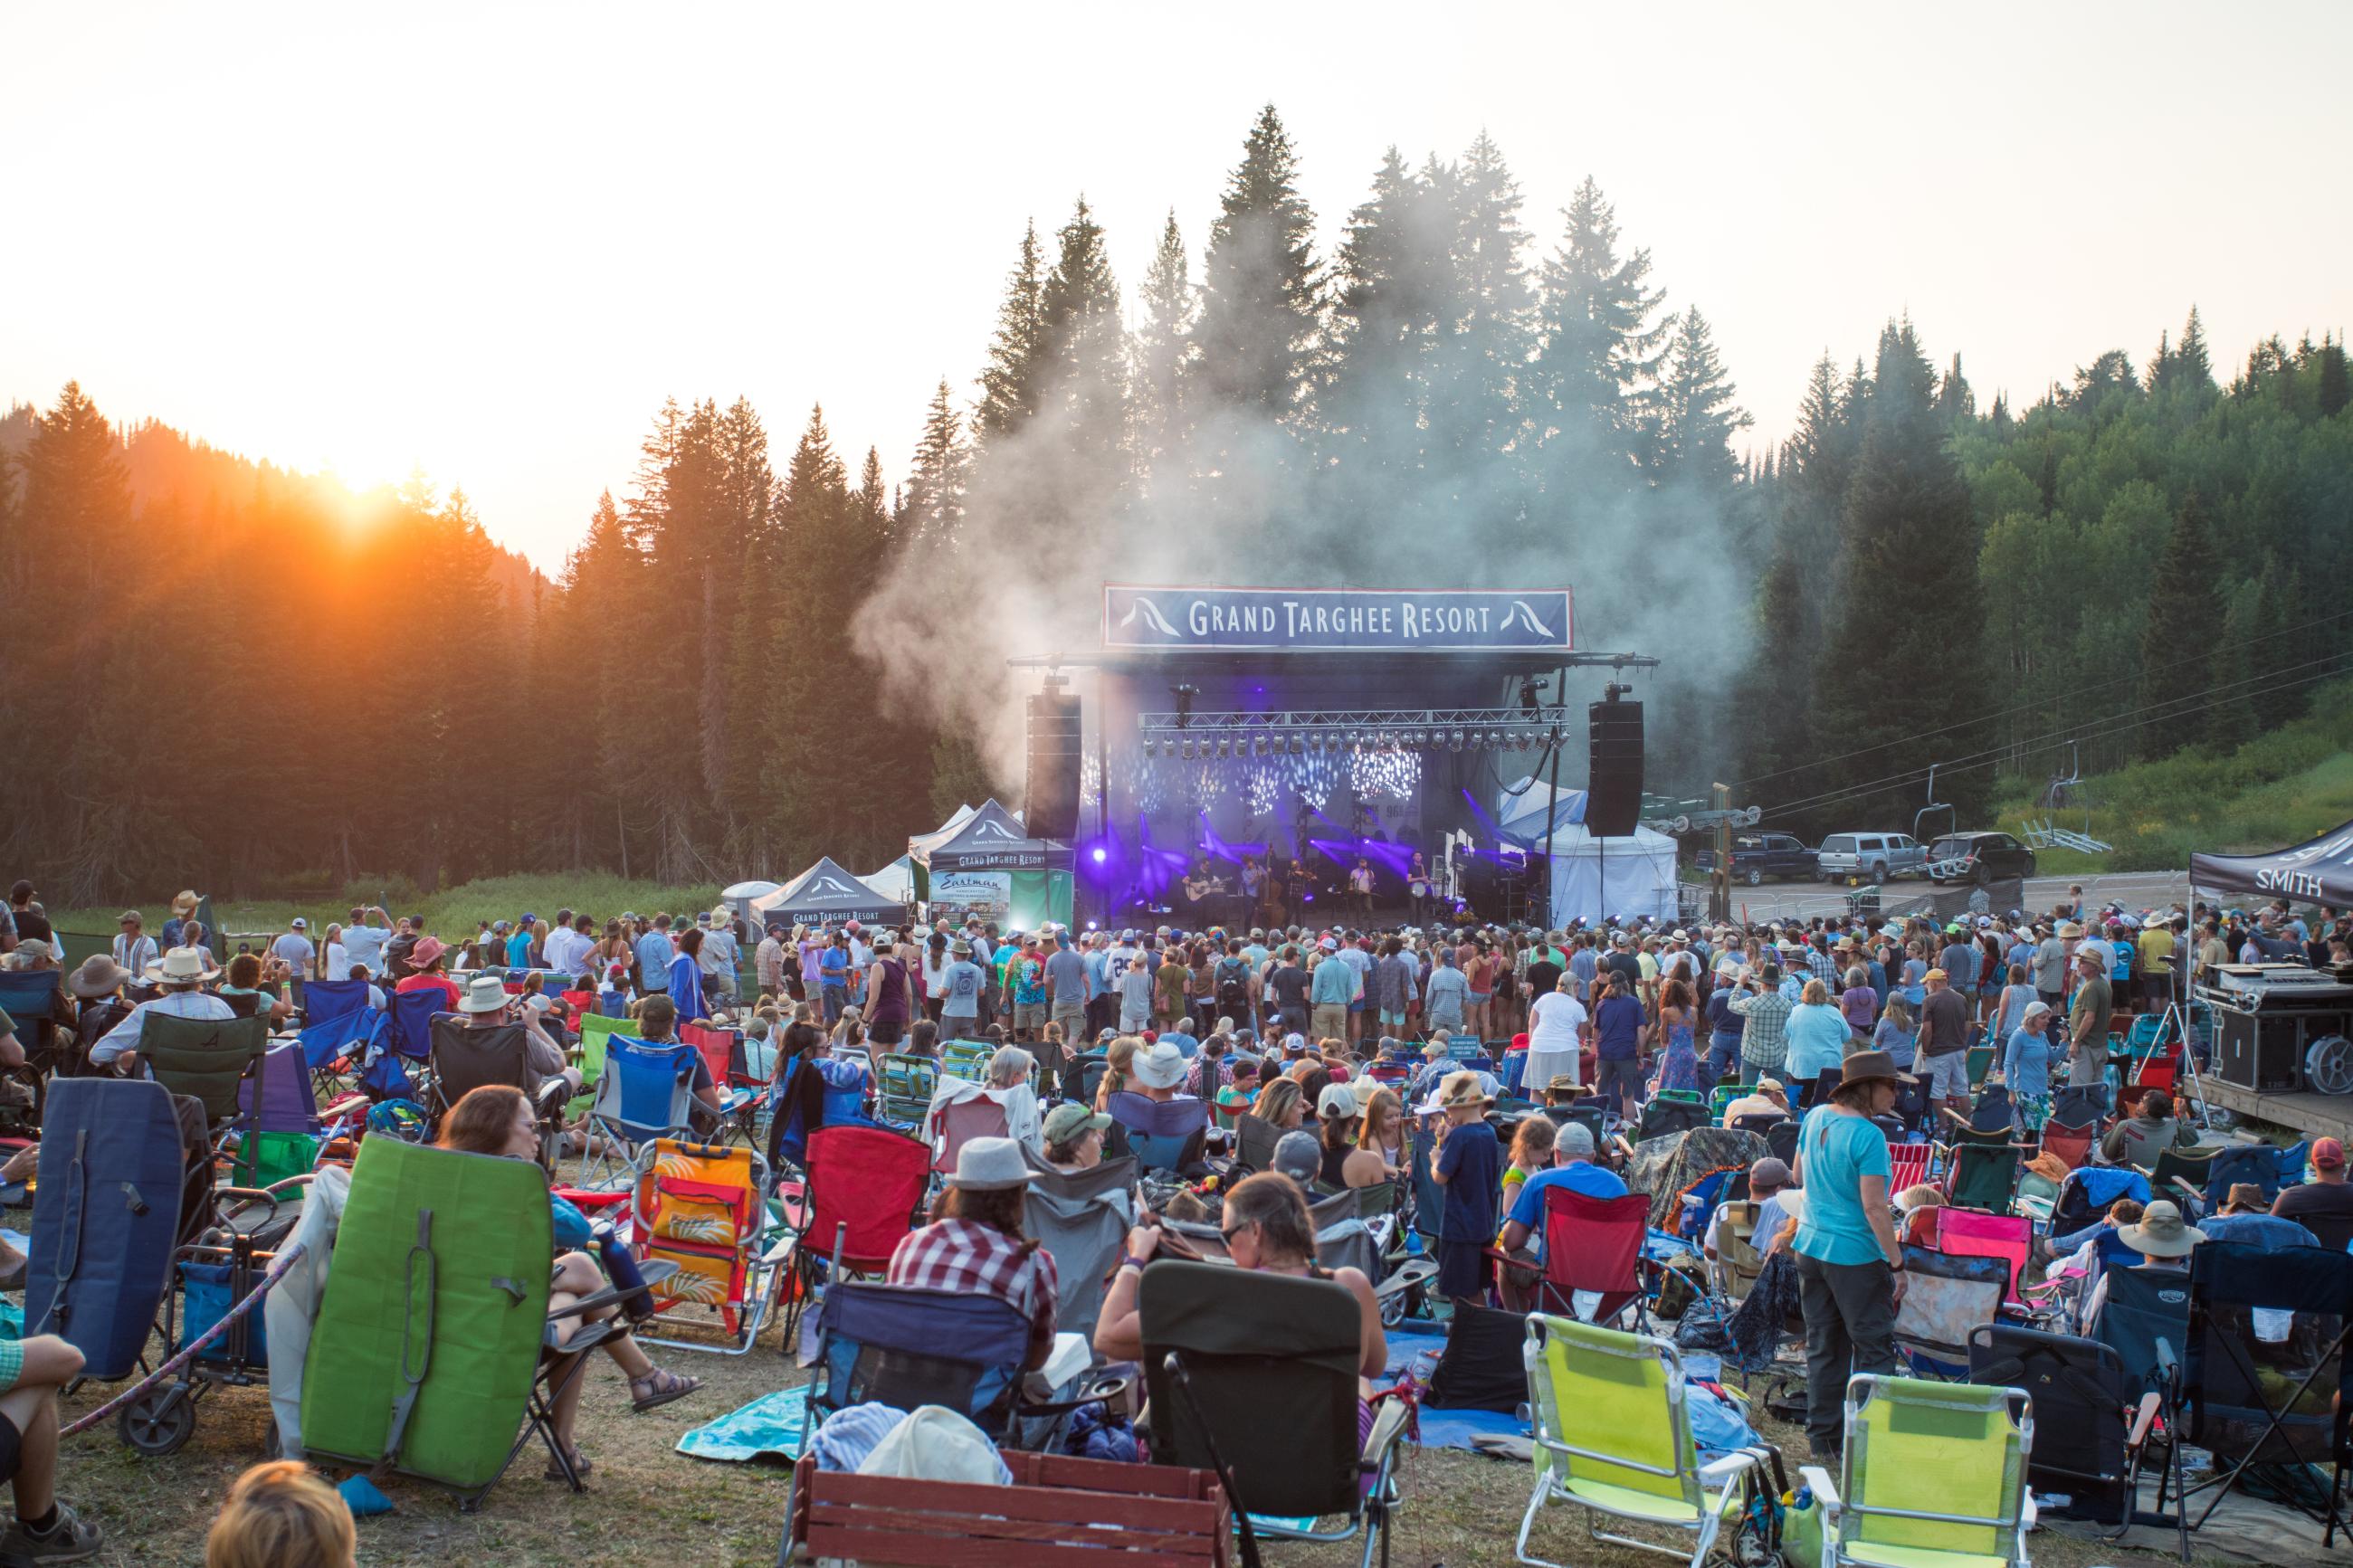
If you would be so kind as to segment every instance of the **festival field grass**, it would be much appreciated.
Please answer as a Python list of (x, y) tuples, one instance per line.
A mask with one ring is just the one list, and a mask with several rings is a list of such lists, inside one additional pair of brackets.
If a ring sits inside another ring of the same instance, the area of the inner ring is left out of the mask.
[[(628, 910), (645, 914), (687, 912), (712, 908), (719, 899), (721, 885), (672, 886), (593, 870), (515, 875), (473, 880), (439, 893), (406, 895), (367, 883), (351, 884), (336, 893), (304, 899), (243, 900), (215, 894), (215, 917), (225, 931), (281, 931), (297, 913), (306, 917), (316, 932), (330, 921), (344, 921), (353, 904), (384, 904), (394, 916), (423, 914), (430, 930), (446, 939), (472, 934), (480, 921), (513, 921), (525, 911), (550, 920), (560, 908), (586, 910), (602, 921)], [(88, 910), (50, 910), (50, 920), (61, 931), (111, 938), (124, 908), (140, 910), (152, 935), (169, 917), (170, 901), (180, 889), (158, 888), (124, 904)]]
[[(414, 1568), (477, 1563), (505, 1568), (605, 1568), (661, 1562), (747, 1568), (773, 1563), (787, 1484), (782, 1467), (705, 1463), (672, 1451), (680, 1432), (802, 1376), (776, 1354), (773, 1332), (745, 1359), (658, 1350), (662, 1363), (705, 1378), (704, 1392), (643, 1416), (629, 1411), (625, 1385), (607, 1363), (591, 1368), (580, 1424), (582, 1450), (596, 1465), (584, 1497), (543, 1479), (544, 1448), (530, 1448), (474, 1515), (461, 1514), (450, 1495), (410, 1481), (387, 1482), (396, 1511), (359, 1522), (361, 1563)], [(221, 1389), (206, 1397), (195, 1436), (176, 1455), (142, 1460), (117, 1440), (111, 1425), (69, 1441), (61, 1468), (63, 1495), (103, 1524), (110, 1539), (100, 1564), (184, 1564), (201, 1562), (204, 1533), (233, 1477), (259, 1458), (269, 1419), (265, 1390)], [(1394, 1538), (1393, 1561), (1403, 1568), (1502, 1568), (1513, 1562), (1512, 1542), (1531, 1480), (1528, 1466), (1451, 1450), (1410, 1450), (1403, 1475), (1409, 1502)], [(1558, 1510), (1539, 1524), (1533, 1547), (1555, 1562), (1630, 1568), (1651, 1559), (1621, 1548), (1591, 1546), (1572, 1516)], [(2170, 1563), (2044, 1530), (2032, 1537), (2034, 1561), (2047, 1568)], [(1267, 1561), (1290, 1568), (1340, 1568), (1358, 1561), (1354, 1547), (1272, 1545)], [(1768, 1422), (1765, 1434), (1782, 1447), (1793, 1485), (1805, 1449), (1801, 1432)], [(69, 1414), (92, 1408), (108, 1394), (93, 1387), (69, 1403)]]

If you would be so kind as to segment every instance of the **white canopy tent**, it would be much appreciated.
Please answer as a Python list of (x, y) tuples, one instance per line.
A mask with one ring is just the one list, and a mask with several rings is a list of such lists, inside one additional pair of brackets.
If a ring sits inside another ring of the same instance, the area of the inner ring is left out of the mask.
[[(1634, 915), (1672, 921), (1678, 914), (1677, 847), (1673, 838), (1641, 826), (1630, 836), (1596, 838), (1580, 822), (1556, 826), (1551, 847), (1551, 921), (1556, 927), (1579, 918), (1591, 924), (1604, 918)], [(1532, 850), (1541, 847), (1541, 819), (1527, 838)]]
[(723, 890), (720, 901), (733, 910), (738, 919), (749, 923), (752, 919), (752, 906), (754, 900), (777, 890), (780, 885), (771, 880), (753, 879), (732, 884)]
[(893, 861), (860, 879), (887, 898), (913, 906), (915, 900), (912, 857), (903, 855)]

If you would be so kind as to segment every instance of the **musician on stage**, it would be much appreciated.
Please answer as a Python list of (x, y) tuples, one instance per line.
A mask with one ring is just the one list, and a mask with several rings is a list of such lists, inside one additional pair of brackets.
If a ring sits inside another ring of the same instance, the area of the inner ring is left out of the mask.
[(1219, 914), (1214, 895), (1222, 893), (1225, 888), (1224, 879), (1212, 874), (1208, 858), (1197, 858), (1195, 868), (1183, 883), (1186, 899), (1186, 910), (1188, 921), (1197, 927), (1213, 921)]
[(1410, 907), (1410, 924), (1418, 928), (1425, 924), (1432, 889), (1430, 874), (1423, 851), (1417, 849), (1412, 854), (1407, 874), (1407, 887)]
[(1361, 920), (1369, 924), (1372, 919), (1375, 875), (1368, 858), (1360, 857), (1349, 875), (1348, 882), (1352, 905)]
[(1240, 875), (1240, 900), (1235, 920), (1236, 926), (1247, 926), (1261, 916), (1269, 879), (1257, 856), (1245, 856)]

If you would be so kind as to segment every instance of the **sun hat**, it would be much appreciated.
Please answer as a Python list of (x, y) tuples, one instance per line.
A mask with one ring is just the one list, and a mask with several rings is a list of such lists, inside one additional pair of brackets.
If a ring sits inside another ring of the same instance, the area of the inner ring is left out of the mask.
[(146, 973), (148, 978), (174, 983), (200, 982), (215, 977), (219, 972), (213, 964), (208, 951), (198, 947), (177, 947), (168, 951), (161, 960), (150, 965)]
[(1369, 1107), (1372, 1100), (1385, 1087), (1378, 1079), (1367, 1074), (1353, 1077), (1345, 1086), (1350, 1092), (1356, 1107), (1356, 1114), (1363, 1114)]
[(459, 1011), (470, 1014), (480, 1014), (504, 1010), (511, 999), (499, 974), (494, 973), (482, 973), (471, 976), (459, 1004)]
[(140, 923), (143, 925), (143, 918), (138, 910), (125, 910), (118, 919), (118, 924)]
[(1153, 1089), (1173, 1089), (1181, 1081), (1185, 1074), (1187, 1058), (1171, 1038), (1155, 1042), (1148, 1051), (1139, 1052), (1133, 1060), (1133, 1074), (1141, 1084)]
[(86, 1000), (99, 998), (111, 994), (132, 976), (109, 956), (101, 953), (92, 955), (68, 977), (67, 986), (76, 996)]
[(1881, 1079), (1901, 1084), (1917, 1081), (1913, 1076), (1900, 1072), (1889, 1053), (1883, 1051), (1861, 1051), (1846, 1057), (1842, 1065), (1840, 1087), (1844, 1088), (1866, 1081)]
[(2056, 933), (2062, 940), (2082, 939), (2084, 933), (2083, 926), (2075, 921), (2071, 921), (2059, 925)]
[(1799, 1186), (1791, 1185), (1783, 1187), (1776, 1196), (1785, 1216), (1801, 1225), (1805, 1222), (1807, 1204), (1804, 1189)]
[(1567, 1074), (1555, 1074), (1545, 1087), (1548, 1092), (1574, 1092), (1579, 1090), (1582, 1086), (1575, 1076)]
[(1042, 1141), (1049, 1144), (1067, 1142), (1074, 1140), (1088, 1131), (1107, 1131), (1113, 1121), (1110, 1116), (1092, 1111), (1087, 1106), (1076, 1101), (1067, 1101), (1057, 1106), (1044, 1117), (1042, 1127)]
[(1345, 1120), (1360, 1114), (1356, 1093), (1347, 1084), (1335, 1082), (1325, 1085), (1318, 1099), (1317, 1110), (1318, 1118)]
[(2046, 1003), (2037, 1000), (2027, 1004), (2021, 1016), (2022, 1024), (2050, 1014), (2054, 1010)]
[(952, 942), (950, 951), (954, 956), (959, 958), (969, 957), (973, 951), (971, 943), (962, 937), (958, 937)]
[(411, 950), (407, 962), (413, 969), (421, 972), (448, 951), (447, 944), (435, 937), (427, 935), (419, 938)]
[(1449, 1110), (1493, 1104), (1493, 1097), (1485, 1093), (1477, 1072), (1466, 1069), (1448, 1075), (1441, 1083), (1433, 1103), (1437, 1110)]
[(1025, 1187), (1036, 1178), (1021, 1154), (1020, 1145), (1011, 1138), (985, 1136), (969, 1139), (960, 1147), (955, 1173), (945, 1178), (945, 1185), (967, 1190), (996, 1191)]
[(2178, 1206), (2169, 1200), (2158, 1199), (2148, 1204), (2139, 1223), (2119, 1227), (2118, 1236), (2123, 1244), (2147, 1258), (2184, 1258), (2207, 1238), (2203, 1231), (2186, 1223)]

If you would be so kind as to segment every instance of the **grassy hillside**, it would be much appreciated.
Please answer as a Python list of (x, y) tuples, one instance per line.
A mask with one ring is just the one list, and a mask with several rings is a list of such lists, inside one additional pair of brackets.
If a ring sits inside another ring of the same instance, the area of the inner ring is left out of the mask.
[[(2353, 818), (2353, 681), (2317, 689), (2309, 715), (2221, 756), (2191, 750), (2159, 762), (2137, 764), (2085, 780), (2090, 835), (2116, 846), (2111, 855), (2094, 857), (2052, 850), (2038, 856), (2041, 869), (2055, 876), (2075, 872), (2177, 869), (2186, 866), (2190, 852), (2242, 852), (2284, 847)], [(1999, 825), (2011, 829), (2044, 815), (2030, 795), (2006, 796), (1996, 807)], [(2056, 826), (2084, 830), (2084, 813), (2080, 807), (2051, 815)]]

